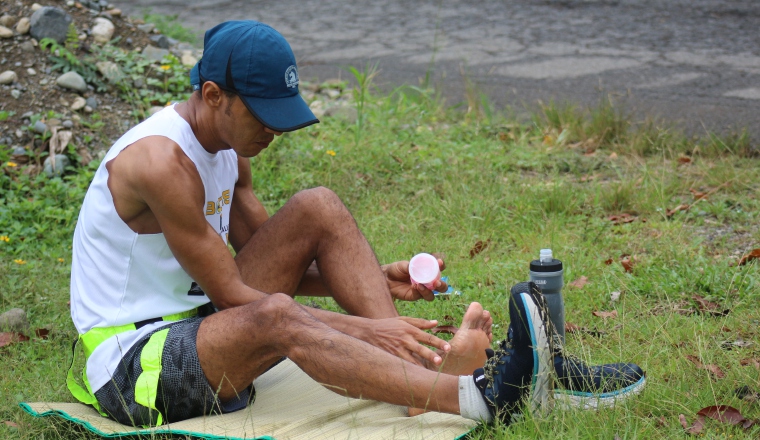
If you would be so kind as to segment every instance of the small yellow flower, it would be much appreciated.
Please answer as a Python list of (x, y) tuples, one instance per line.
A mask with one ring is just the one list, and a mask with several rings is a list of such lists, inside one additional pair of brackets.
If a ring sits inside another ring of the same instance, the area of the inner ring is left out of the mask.
[(165, 71), (170, 69), (172, 67), (169, 65), (161, 65), (160, 68)]
[(26, 264), (26, 261), (22, 259), (14, 259), (14, 263), (21, 265)]
[(66, 261), (62, 258), (58, 258), (58, 260), (57, 258), (58, 262), (63, 263)]
[(11, 239), (7, 236), (3, 235), (4, 236), (0, 236), (0, 241), (9, 242), (10, 240)]
[(10, 161), (6, 163), (6, 166), (11, 167), (17, 167), (18, 165), (18, 164), (14, 162), (10, 162)]
[(336, 157), (336, 152), (333, 150), (327, 150), (326, 153), (327, 154), (334, 157), (335, 155)]

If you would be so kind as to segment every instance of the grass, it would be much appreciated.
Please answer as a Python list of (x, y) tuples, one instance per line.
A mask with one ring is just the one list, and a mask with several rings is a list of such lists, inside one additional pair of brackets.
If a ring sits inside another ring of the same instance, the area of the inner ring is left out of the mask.
[[(550, 247), (566, 266), (566, 283), (585, 275), (590, 281), (583, 289), (565, 288), (566, 321), (598, 332), (568, 334), (568, 348), (592, 363), (634, 361), (647, 371), (649, 384), (640, 396), (615, 409), (596, 412), (555, 411), (545, 418), (528, 418), (511, 426), (480, 427), (470, 438), (683, 438), (679, 413), (692, 422), (698, 409), (720, 403), (738, 408), (746, 418), (760, 419), (758, 404), (738, 399), (733, 391), (743, 385), (760, 390), (760, 369), (741, 365), (742, 359), (759, 359), (760, 275), (757, 262), (735, 266), (742, 254), (760, 246), (758, 222), (760, 167), (746, 135), (692, 139), (651, 122), (638, 124), (607, 102), (590, 111), (550, 103), (529, 124), (446, 110), (431, 91), (405, 87), (381, 96), (362, 90), (362, 123), (349, 125), (331, 118), (316, 126), (285, 135), (252, 162), (255, 190), (271, 214), (299, 189), (323, 185), (335, 190), (353, 213), (382, 262), (405, 259), (421, 251), (445, 253), (450, 280), (463, 296), (426, 303), (397, 304), (403, 314), (432, 318), (450, 315), (458, 322), (470, 301), (479, 301), (492, 312), (501, 338), (507, 323), (507, 291), (512, 284), (528, 277), (528, 261), (537, 257), (539, 248)], [(75, 170), (64, 179), (45, 184), (25, 179), (20, 171), (6, 167), (0, 177), (0, 235), (9, 237), (0, 244), (0, 311), (22, 306), (28, 313), (33, 328), (50, 327), (51, 337), (0, 348), (0, 421), (13, 421), (19, 427), (0, 426), (0, 438), (78, 439), (87, 437), (67, 426), (29, 418), (15, 404), (21, 401), (71, 401), (64, 382), (75, 331), (67, 313), (70, 242), (79, 202), (93, 169)], [(703, 438), (756, 438), (760, 432), (708, 421)], [(697, 308), (693, 295), (699, 295), (731, 311), (725, 317), (681, 312)], [(726, 377), (718, 378), (687, 359), (688, 354), (720, 367)], [(740, 338), (754, 344), (725, 351), (720, 344)], [(618, 262), (622, 255), (632, 255), (636, 264), (630, 274)], [(617, 226), (607, 217), (626, 213), (637, 219)], [(471, 258), (470, 251), (478, 240), (491, 242), (481, 253)], [(618, 310), (618, 318), (603, 320), (590, 312)], [(668, 211), (684, 203), (692, 207), (668, 216)], [(322, 307), (336, 308), (331, 299), (316, 299)], [(623, 292), (620, 301), (610, 302), (611, 291)], [(710, 194), (697, 202), (692, 191)]]

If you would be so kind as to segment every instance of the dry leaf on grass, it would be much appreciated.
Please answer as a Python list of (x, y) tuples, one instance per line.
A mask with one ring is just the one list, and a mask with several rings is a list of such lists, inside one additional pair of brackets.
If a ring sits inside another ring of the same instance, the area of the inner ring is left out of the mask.
[(44, 328), (40, 328), (35, 330), (35, 335), (40, 338), (43, 339), (48, 339), (50, 331), (49, 329)]
[(697, 302), (697, 309), (700, 313), (704, 314), (708, 314), (714, 316), (724, 316), (730, 313), (730, 309), (722, 309), (721, 306), (716, 303), (710, 301), (699, 295), (693, 295), (692, 299)]
[(20, 333), (12, 332), (4, 332), (0, 334), (0, 347), (7, 346), (18, 342), (22, 342), (29, 341), (29, 337), (26, 336)]
[(623, 214), (607, 216), (609, 220), (615, 225), (625, 224), (634, 222), (638, 217), (627, 213), (621, 213)]
[(581, 276), (581, 277), (572, 282), (568, 283), (568, 287), (574, 288), (578, 288), (579, 289), (584, 287), (588, 282), (588, 278), (585, 276)]
[(487, 248), (491, 242), (490, 238), (485, 241), (479, 240), (478, 240), (469, 252), (470, 258), (473, 258)]
[(732, 341), (725, 341), (720, 344), (721, 348), (725, 350), (731, 350), (734, 348), (743, 348), (751, 346), (753, 342), (744, 340), (741, 338), (736, 339), (738, 340)]
[(594, 311), (593, 310), (592, 315), (606, 319), (609, 318), (616, 318), (618, 315), (617, 309), (612, 311)]
[(615, 302), (619, 300), (621, 295), (621, 292), (619, 291), (613, 291), (611, 292), (610, 293), (610, 298), (612, 302)]
[(625, 256), (621, 258), (620, 262), (623, 267), (625, 272), (627, 273), (631, 273), (633, 272), (633, 268), (636, 262), (635, 261), (634, 257), (630, 256)]
[(692, 194), (694, 198), (695, 201), (703, 199), (706, 199), (709, 194), (709, 192), (701, 192), (696, 190), (692, 188), (688, 189)]
[(676, 207), (672, 209), (668, 209), (666, 212), (666, 216), (669, 218), (673, 216), (676, 213), (680, 211), (685, 211), (689, 209), (691, 205), (687, 204), (681, 204)]
[(447, 325), (445, 326), (437, 326), (430, 330), (434, 334), (438, 334), (443, 333), (455, 335), (459, 328), (455, 326), (451, 325)]
[(4, 421), (3, 423), (7, 426), (13, 428), (17, 428), (20, 426), (16, 423), (11, 421)]
[(718, 378), (725, 378), (725, 373), (717, 365), (711, 364), (702, 364), (700, 360), (696, 356), (690, 355), (686, 355), (685, 358), (693, 363), (700, 369), (704, 369), (712, 373)]
[(748, 358), (740, 360), (740, 365), (743, 366), (753, 366), (758, 369), (760, 369), (760, 360), (756, 358)]
[(692, 162), (692, 159), (687, 156), (682, 156), (678, 158), (678, 163), (681, 164), (688, 164)]
[(739, 261), (737, 265), (740, 266), (745, 265), (751, 261), (756, 259), (760, 259), (760, 249), (753, 249), (752, 251), (742, 257)]
[(688, 434), (697, 435), (701, 433), (704, 427), (705, 418), (709, 418), (724, 423), (741, 426), (743, 429), (747, 430), (757, 423), (757, 421), (745, 418), (738, 409), (725, 405), (718, 405), (703, 408), (697, 412), (697, 418), (693, 425), (689, 426), (684, 415), (679, 415), (680, 422)]

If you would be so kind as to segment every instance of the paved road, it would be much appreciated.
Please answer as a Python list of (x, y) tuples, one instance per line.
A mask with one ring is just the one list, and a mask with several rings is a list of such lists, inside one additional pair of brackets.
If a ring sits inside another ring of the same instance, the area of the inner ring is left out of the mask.
[(468, 2), (461, 0), (359, 0), (352, 2), (336, 0), (135, 0), (121, 5), (128, 13), (139, 14), (143, 7), (151, 7), (156, 13), (177, 14), (185, 24), (201, 31), (227, 19), (256, 19), (272, 25), (292, 43), (304, 79), (348, 76), (341, 66), (363, 66), (368, 60), (379, 61), (381, 83), (387, 84), (417, 84), (429, 71), (451, 104), (464, 100), (463, 70), (498, 107), (510, 106), (520, 113), (540, 100), (568, 101), (590, 106), (608, 95), (634, 113), (673, 121), (691, 133), (702, 134), (707, 130), (722, 131), (748, 126), (755, 139), (760, 139), (760, 0), (481, 0)]

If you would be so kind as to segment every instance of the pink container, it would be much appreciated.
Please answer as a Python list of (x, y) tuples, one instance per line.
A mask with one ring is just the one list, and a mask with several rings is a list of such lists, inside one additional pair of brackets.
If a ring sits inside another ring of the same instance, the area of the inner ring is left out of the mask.
[(412, 284), (419, 284), (423, 285), (429, 289), (433, 290), (436, 282), (441, 278), (440, 268), (437, 259), (433, 256), (426, 253), (421, 253), (414, 256), (410, 261), (409, 266), (409, 271)]

